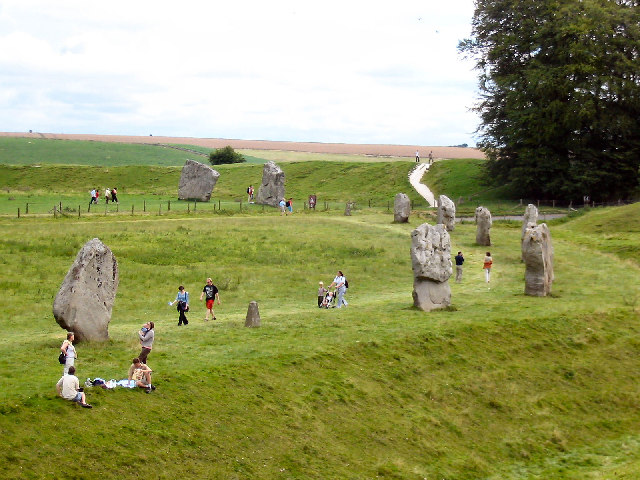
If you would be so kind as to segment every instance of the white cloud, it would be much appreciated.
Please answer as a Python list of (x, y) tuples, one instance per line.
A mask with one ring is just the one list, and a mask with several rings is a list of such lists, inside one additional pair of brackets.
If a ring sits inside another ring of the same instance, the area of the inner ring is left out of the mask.
[(311, 5), (289, 0), (218, 2), (124, 2), (119, 0), (88, 5), (78, 1), (47, 2), (34, 0), (5, 0), (0, 7), (0, 86), (0, 131), (28, 130), (73, 133), (148, 134), (355, 143), (451, 144), (471, 142), (478, 118), (467, 110), (473, 103), (476, 79), (470, 63), (456, 54), (457, 41), (469, 35), (473, 0), (455, 0), (444, 3), (400, 0), (386, 6), (362, 1), (328, 1)]

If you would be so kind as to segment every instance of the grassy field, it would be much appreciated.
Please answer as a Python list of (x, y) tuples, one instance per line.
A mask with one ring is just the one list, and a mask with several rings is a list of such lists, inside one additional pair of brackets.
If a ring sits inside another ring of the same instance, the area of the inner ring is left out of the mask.
[[(637, 478), (640, 455), (640, 393), (637, 388), (640, 264), (616, 255), (619, 237), (602, 237), (593, 227), (622, 234), (627, 228), (619, 219), (640, 216), (636, 205), (590, 213), (551, 226), (555, 249), (556, 279), (551, 298), (525, 298), (519, 250), (520, 224), (512, 222), (495, 223), (492, 233), (495, 266), (491, 291), (482, 281), (481, 260), (485, 248), (474, 245), (474, 225), (460, 225), (452, 235), (452, 251), (463, 250), (467, 259), (463, 284), (452, 284), (453, 307), (426, 314), (411, 307), (410, 231), (421, 221), (415, 217), (409, 225), (392, 224), (389, 214), (294, 216), (103, 218), (64, 219), (34, 218), (0, 220), (0, 256), (5, 303), (0, 344), (7, 354), (0, 361), (0, 428), (5, 446), (0, 455), (0, 475), (4, 478), (57, 478), (60, 471), (72, 471), (75, 478), (135, 478), (146, 468), (154, 478), (444, 478), (448, 479)], [(96, 235), (108, 244), (119, 260), (120, 283), (107, 344), (78, 344), (78, 377), (124, 378), (130, 359), (139, 352), (135, 332), (147, 319), (156, 322), (157, 342), (149, 359), (159, 389), (155, 392), (89, 390), (93, 411), (76, 408), (55, 396), (53, 386), (61, 371), (55, 356), (64, 334), (51, 316), (52, 300), (79, 247)], [(329, 282), (339, 268), (350, 278), (349, 308), (321, 311), (314, 307), (318, 280)], [(222, 306), (216, 308), (219, 321), (203, 323), (204, 308), (195, 300), (209, 274), (221, 289)], [(193, 304), (188, 328), (178, 327), (176, 311), (166, 305), (180, 284), (187, 285)], [(263, 326), (257, 330), (242, 327), (250, 300), (258, 300)], [(62, 435), (73, 439), (73, 447), (60, 446)]]

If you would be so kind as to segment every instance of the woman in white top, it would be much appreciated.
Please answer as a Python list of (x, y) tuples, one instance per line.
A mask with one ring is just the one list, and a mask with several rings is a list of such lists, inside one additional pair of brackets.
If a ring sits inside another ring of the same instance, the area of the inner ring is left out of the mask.
[(346, 280), (342, 272), (343, 271), (338, 271), (337, 274), (329, 288), (335, 286), (337, 290), (337, 304), (336, 308), (341, 308), (343, 304), (344, 306), (348, 306), (348, 302), (344, 299), (344, 295), (346, 291)]
[(63, 343), (60, 348), (61, 351), (65, 353), (66, 359), (63, 374), (67, 374), (69, 370), (69, 367), (74, 366), (77, 353), (73, 345), (74, 337), (74, 332), (67, 332), (67, 339)]

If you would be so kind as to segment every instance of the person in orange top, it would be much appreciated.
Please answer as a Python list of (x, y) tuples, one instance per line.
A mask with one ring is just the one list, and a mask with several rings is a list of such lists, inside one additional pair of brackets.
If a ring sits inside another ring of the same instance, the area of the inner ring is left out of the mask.
[(492, 264), (493, 263), (492, 258), (490, 252), (486, 252), (486, 255), (484, 259), (484, 263), (483, 268), (485, 271), (486, 282), (490, 284), (490, 275)]

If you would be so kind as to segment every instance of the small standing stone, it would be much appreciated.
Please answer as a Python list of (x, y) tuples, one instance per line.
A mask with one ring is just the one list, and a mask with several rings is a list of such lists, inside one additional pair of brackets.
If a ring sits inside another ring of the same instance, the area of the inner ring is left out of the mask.
[(411, 209), (411, 205), (409, 197), (404, 193), (398, 193), (394, 199), (394, 223), (407, 223), (409, 219)]
[(261, 321), (259, 313), (258, 304), (256, 301), (251, 301), (249, 304), (248, 310), (245, 322), (245, 327), (261, 327)]
[(489, 210), (484, 207), (480, 206), (476, 208), (475, 214), (475, 218), (477, 226), (476, 239), (476, 244), (484, 246), (491, 246), (490, 234), (490, 230), (492, 225), (492, 218)]
[(455, 216), (456, 210), (454, 202), (444, 195), (440, 195), (438, 202), (438, 224), (443, 224), (449, 232), (453, 231), (455, 227)]

